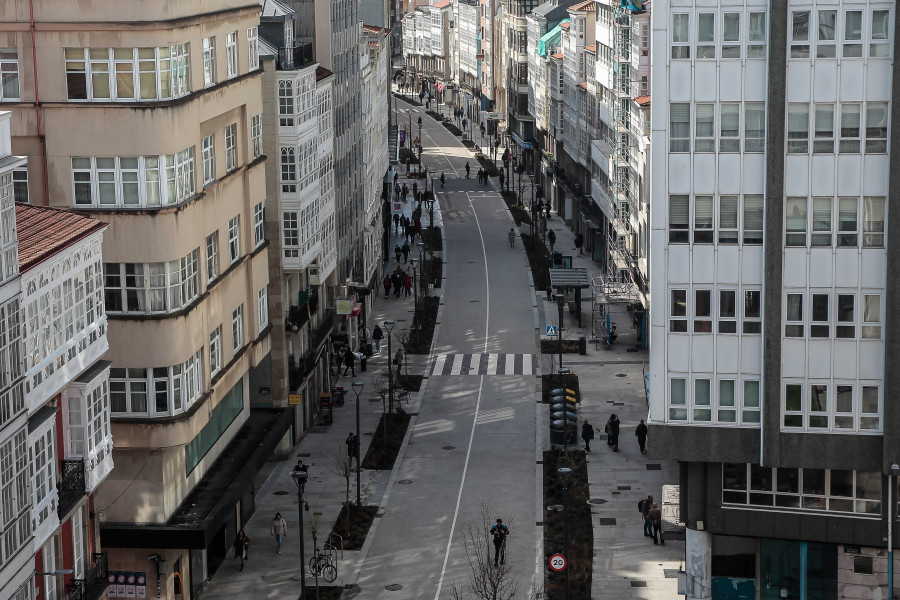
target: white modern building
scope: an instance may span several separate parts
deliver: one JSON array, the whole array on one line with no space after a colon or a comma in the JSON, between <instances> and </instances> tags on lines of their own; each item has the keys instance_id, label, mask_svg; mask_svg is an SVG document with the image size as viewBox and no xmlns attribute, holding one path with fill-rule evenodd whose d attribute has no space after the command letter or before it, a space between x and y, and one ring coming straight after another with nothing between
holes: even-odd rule
<instances>
[{"instance_id":1,"label":"white modern building","mask_svg":"<svg viewBox=\"0 0 900 600\"><path fill-rule=\"evenodd\" d=\"M798 0L694 3L681 0L656 0L652 16L652 92L651 259L652 264L649 422L656 450L680 461L681 519L687 527L687 597L713 597L743 581L756 598L888 598L895 594L888 557L893 556L898 439L897 382L885 376L898 370L898 330L894 316L900 290L898 252L890 251L900 237L900 213L887 210L900 185L900 157L889 141L897 138L896 3L881 1L810 2Z\"/></svg>"}]
</instances>

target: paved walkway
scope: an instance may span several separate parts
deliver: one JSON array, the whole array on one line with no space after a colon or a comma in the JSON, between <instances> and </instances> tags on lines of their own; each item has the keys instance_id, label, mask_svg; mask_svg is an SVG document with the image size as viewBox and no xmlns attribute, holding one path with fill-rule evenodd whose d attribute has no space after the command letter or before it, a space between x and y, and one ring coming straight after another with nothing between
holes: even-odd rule
<instances>
[{"instance_id":1,"label":"paved walkway","mask_svg":"<svg viewBox=\"0 0 900 600\"><path fill-rule=\"evenodd\" d=\"M685 547L679 542L656 546L642 535L642 523L635 504L649 493L660 499L662 484L677 483L677 463L653 457L653 439L648 442L649 455L640 455L633 432L639 420L647 414L642 374L649 356L646 351L633 351L635 335L625 310L613 307L612 315L619 325L619 339L610 351L601 345L588 344L587 356L564 354L563 364L578 375L583 397L581 414L592 422L597 433L588 462L591 498L605 501L594 506L594 565L592 598L642 598L660 600L676 597L676 579L666 577L666 570L677 570ZM252 541L249 561L241 573L235 560L223 564L203 592L203 598L294 598L298 594L300 570L297 518L298 502L290 471L299 456L311 467L305 497L311 509L303 515L306 522L319 520L318 545L322 545L345 500L346 481L335 472L332 455L345 452L344 439L355 427L355 399L350 387L354 377L339 377L335 383L348 388L346 405L334 410L334 425L314 428L294 450L289 460L269 464L271 471L259 487L256 515L245 528ZM355 585L377 539L382 547L394 542L398 533L379 527L386 511L401 507L429 506L437 496L457 493L457 484L395 490L401 469L399 465L394 472L361 471L363 502L380 505L379 515L362 551L345 552L338 562L338 579L333 585ZM442 157L428 157L438 175L446 163L447 188L435 206L435 225L464 210L458 199L464 175L451 165L467 159L477 172L473 155L458 144L441 147ZM354 378L366 384L360 398L362 455L366 452L382 411L381 403L374 393L373 373L387 364L386 339L381 353L369 360L368 371ZM413 298L389 299L374 294L370 323L393 319L399 329L412 322ZM600 265L574 251L574 236L555 214L549 224L557 233L557 249L574 255L573 265L598 274ZM532 316L509 314L509 319L533 319L536 341L547 323L556 322L555 306L536 296L528 310ZM428 469L442 468L441 458L410 452L411 427L401 453L406 473ZM612 453L606 445L602 426L612 411L623 421L619 453ZM273 538L269 535L271 520L277 510L288 520L288 536L281 554L276 554ZM536 456L549 446L545 434L547 405L537 405L536 435L530 443ZM417 425L420 444L444 435L443 420L437 419ZM579 331L573 314L564 313L565 324L574 336L590 336L590 302L586 300L583 327ZM539 392L510 388L514 379L497 379L503 388L485 390L485 403L505 392L535 397ZM502 423L511 408L488 406L478 423ZM365 569L405 569L411 565L381 562L377 550ZM540 536L535 541L535 580L542 581L544 569ZM409 373L426 373L428 356L409 356ZM423 116L423 137L444 129L418 108L412 111ZM533 368L539 373L553 373L557 367L550 355L543 355ZM520 524L543 520L541 497L537 498L534 515L517 514ZM368 597L410 597L406 595L368 588ZM430 396L440 397L440 381L428 383ZM304 532L307 562L313 551L309 531ZM418 413L420 398L412 393L410 411ZM479 201L477 192L466 192L468 205ZM391 247L403 243L403 236L392 236ZM409 215L415 203L403 202L404 213ZM359 587L346 592L344 597L358 597ZM450 336L467 336L467 331L441 333ZM351 499L356 494L355 479L350 482ZM499 189L495 178L485 192ZM518 352L513 347L490 352ZM403 561L416 561L416 556L404 556ZM392 256L387 270L397 266ZM449 597L446 584L440 597ZM398 110L409 106L398 101Z\"/></svg>"}]
</instances>

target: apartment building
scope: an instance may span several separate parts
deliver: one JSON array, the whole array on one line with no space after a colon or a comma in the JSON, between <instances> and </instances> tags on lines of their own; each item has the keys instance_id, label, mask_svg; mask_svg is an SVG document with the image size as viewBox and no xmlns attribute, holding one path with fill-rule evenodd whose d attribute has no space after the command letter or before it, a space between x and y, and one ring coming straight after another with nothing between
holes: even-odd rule
<instances>
[{"instance_id":1,"label":"apartment building","mask_svg":"<svg viewBox=\"0 0 900 600\"><path fill-rule=\"evenodd\" d=\"M457 83L459 87L458 104L464 110L470 121L478 121L481 106L482 86L482 65L483 49L481 41L481 4L475 0L459 0L453 4L454 14L454 22L458 28L457 39Z\"/></svg>"},{"instance_id":2,"label":"apartment building","mask_svg":"<svg viewBox=\"0 0 900 600\"><path fill-rule=\"evenodd\" d=\"M679 0L655 1L652 19L652 113L651 254L654 273L651 308L650 435L659 450L680 461L680 518L686 525L687 597L751 597L890 598L897 592L893 557L898 461L896 382L885 375L896 370L898 331L889 308L898 302L898 252L887 252L897 241L900 215L887 210L898 187L898 158L889 141L897 138L897 4L877 1L712 3L702 7Z\"/></svg>"},{"instance_id":3,"label":"apartment building","mask_svg":"<svg viewBox=\"0 0 900 600\"><path fill-rule=\"evenodd\" d=\"M272 405L269 371L268 265L264 210L265 189L258 40L259 7L223 0L196 5L180 3L53 2L37 0L29 5L6 3L0 9L0 35L20 74L17 99L3 97L12 112L13 151L29 156L28 184L31 203L75 209L110 224L103 240L103 296L112 368L108 374L115 468L96 493L91 518L99 525L101 545L109 551L109 570L159 576L162 597L191 596L217 567L236 528L253 512L253 479L260 466L290 426L289 412L250 407Z\"/></svg>"},{"instance_id":4,"label":"apartment building","mask_svg":"<svg viewBox=\"0 0 900 600\"><path fill-rule=\"evenodd\" d=\"M505 92L497 109L503 113L507 132L514 135L523 142L531 143L533 136L534 118L529 111L529 84L528 29L526 17L538 6L537 0L503 0L500 53L499 62L500 88Z\"/></svg>"},{"instance_id":5,"label":"apartment building","mask_svg":"<svg viewBox=\"0 0 900 600\"><path fill-rule=\"evenodd\" d=\"M414 11L405 15L403 19L403 55L408 72L424 80L426 91L440 99L447 83L451 81L451 61L449 57L451 22L453 14L450 0L442 0L434 5L418 8Z\"/></svg>"},{"instance_id":6,"label":"apartment building","mask_svg":"<svg viewBox=\"0 0 900 600\"><path fill-rule=\"evenodd\" d=\"M260 57L263 70L263 151L267 156L278 157L266 163L266 227L271 246L269 257L270 280L269 311L272 327L272 396L285 404L291 396L294 400L293 442L299 441L317 413L319 394L330 391L326 343L335 323L333 290L336 282L335 186L332 99L333 74L314 61L313 43L296 41L294 33L299 16L289 5L273 0L265 0L260 19Z\"/></svg>"}]
</instances>

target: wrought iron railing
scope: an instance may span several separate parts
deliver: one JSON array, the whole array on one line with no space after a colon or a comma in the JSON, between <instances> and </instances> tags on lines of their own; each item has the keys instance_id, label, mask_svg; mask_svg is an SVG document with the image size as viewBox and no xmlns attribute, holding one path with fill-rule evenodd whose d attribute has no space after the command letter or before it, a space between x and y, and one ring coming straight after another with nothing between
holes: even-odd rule
<instances>
[{"instance_id":1,"label":"wrought iron railing","mask_svg":"<svg viewBox=\"0 0 900 600\"><path fill-rule=\"evenodd\" d=\"M61 461L60 479L58 485L58 513L61 521L86 493L86 486L85 463L84 459L79 459L75 460L65 460Z\"/></svg>"},{"instance_id":2,"label":"wrought iron railing","mask_svg":"<svg viewBox=\"0 0 900 600\"><path fill-rule=\"evenodd\" d=\"M66 585L67 594L65 600L96 600L101 597L108 586L108 557L107 553L96 553L92 555L93 561L93 565L87 570L83 579L72 579L70 583Z\"/></svg>"},{"instance_id":3,"label":"wrought iron railing","mask_svg":"<svg viewBox=\"0 0 900 600\"><path fill-rule=\"evenodd\" d=\"M299 43L291 47L283 47L278 49L278 59L277 68L280 70L289 70L302 68L310 65L314 62L313 45L310 43Z\"/></svg>"}]
</instances>

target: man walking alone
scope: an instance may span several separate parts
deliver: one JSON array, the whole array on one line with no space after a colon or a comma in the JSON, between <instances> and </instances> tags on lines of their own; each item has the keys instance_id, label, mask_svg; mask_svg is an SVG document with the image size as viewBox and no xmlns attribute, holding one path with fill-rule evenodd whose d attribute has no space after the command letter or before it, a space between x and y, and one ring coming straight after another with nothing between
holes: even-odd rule
<instances>
[{"instance_id":1,"label":"man walking alone","mask_svg":"<svg viewBox=\"0 0 900 600\"><path fill-rule=\"evenodd\" d=\"M495 525L490 530L495 548L494 567L498 566L498 559L501 566L505 561L505 547L506 539L510 533L508 527L502 523L502 519L498 518Z\"/></svg>"}]
</instances>

